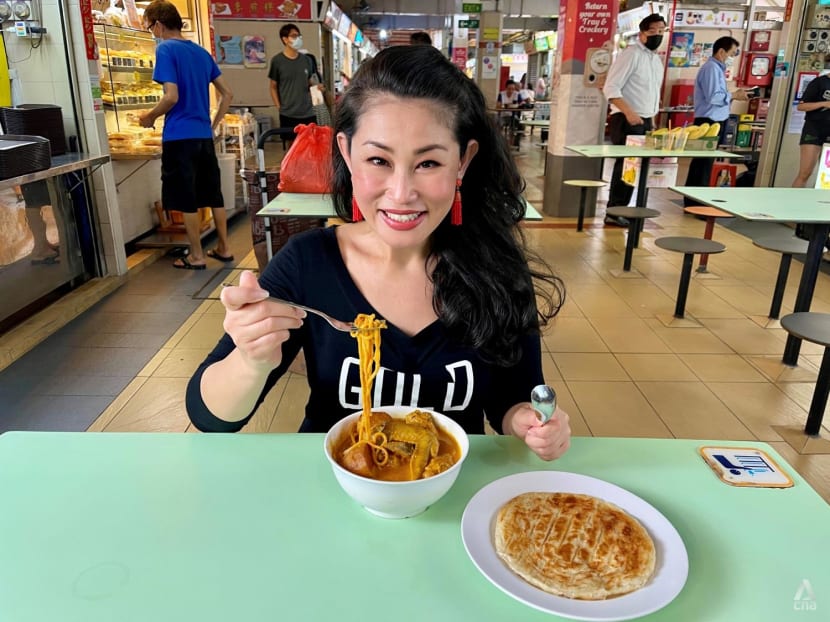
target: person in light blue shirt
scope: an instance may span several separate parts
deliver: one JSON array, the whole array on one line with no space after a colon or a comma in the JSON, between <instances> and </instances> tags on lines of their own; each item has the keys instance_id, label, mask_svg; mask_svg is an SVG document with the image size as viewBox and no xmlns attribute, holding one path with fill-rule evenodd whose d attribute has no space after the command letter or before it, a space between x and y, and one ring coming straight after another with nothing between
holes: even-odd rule
<instances>
[{"instance_id":1,"label":"person in light blue shirt","mask_svg":"<svg viewBox=\"0 0 830 622\"><path fill-rule=\"evenodd\" d=\"M720 123L719 144L723 141L732 100L746 101L747 97L746 91L740 89L731 94L728 88L726 78L726 69L732 66L738 53L739 42L731 36L725 36L716 40L713 45L712 55L699 70L695 80L694 101L695 125ZM691 160L685 186L703 186L708 185L712 167L712 158L695 158ZM684 198L686 205L696 204L692 199Z\"/></svg>"}]
</instances>

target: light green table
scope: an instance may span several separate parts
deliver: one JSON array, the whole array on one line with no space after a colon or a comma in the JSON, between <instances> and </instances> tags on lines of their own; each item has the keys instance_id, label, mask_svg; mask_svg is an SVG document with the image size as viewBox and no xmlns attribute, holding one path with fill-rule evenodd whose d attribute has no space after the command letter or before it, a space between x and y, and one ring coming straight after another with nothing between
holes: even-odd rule
<instances>
[{"instance_id":1,"label":"light green table","mask_svg":"<svg viewBox=\"0 0 830 622\"><path fill-rule=\"evenodd\" d=\"M575 438L565 458L551 464L539 460L516 438L473 436L470 455L450 493L419 517L400 521L378 519L361 508L341 491L322 452L323 435L34 433L14 432L0 435L0 620L15 622L213 621L364 621L376 617L404 622L512 621L547 622L558 618L531 609L502 593L481 575L467 556L460 535L460 518L469 499L486 484L512 473L550 469L586 474L620 485L653 505L675 525L689 553L689 576L683 591L665 608L643 619L673 622L798 621L823 619L830 594L830 541L826 536L830 507L764 443L727 443L763 447L794 478L793 489L738 489L721 483L695 453L702 441L643 439ZM819 613L794 610L794 597L805 579L810 582ZM372 603L381 614L366 613L361 603Z\"/></svg>"},{"instance_id":2,"label":"light green table","mask_svg":"<svg viewBox=\"0 0 830 622\"><path fill-rule=\"evenodd\" d=\"M744 219L754 221L804 224L810 239L794 307L794 312L809 312L824 250L830 231L830 191L808 188L700 187L676 186L670 189L703 204L712 206ZM789 334L782 359L786 365L797 366L801 340Z\"/></svg>"},{"instance_id":3,"label":"light green table","mask_svg":"<svg viewBox=\"0 0 830 622\"><path fill-rule=\"evenodd\" d=\"M582 145L566 146L566 149L588 158L619 158L636 157L641 158L640 172L637 187L636 207L647 207L648 188L646 184L651 158L684 157L697 158L720 158L729 159L742 157L731 152L716 150L689 150L677 151L665 150L633 145ZM644 218L636 228L634 242L636 248L639 244L639 234L642 230Z\"/></svg>"},{"instance_id":4,"label":"light green table","mask_svg":"<svg viewBox=\"0 0 830 622\"><path fill-rule=\"evenodd\" d=\"M330 194L302 193L291 193L283 192L278 195L257 212L257 216L264 217L267 259L271 259L273 253L270 236L270 218L278 218L283 217L324 219L337 217ZM526 209L525 220L539 221L542 217L530 203L526 202Z\"/></svg>"},{"instance_id":5,"label":"light green table","mask_svg":"<svg viewBox=\"0 0 830 622\"><path fill-rule=\"evenodd\" d=\"M680 157L723 158L740 158L741 156L727 151L715 150L687 150L677 151L649 148L633 145L604 145L586 145L566 146L566 149L588 158L622 158L629 157L652 158Z\"/></svg>"}]
</instances>

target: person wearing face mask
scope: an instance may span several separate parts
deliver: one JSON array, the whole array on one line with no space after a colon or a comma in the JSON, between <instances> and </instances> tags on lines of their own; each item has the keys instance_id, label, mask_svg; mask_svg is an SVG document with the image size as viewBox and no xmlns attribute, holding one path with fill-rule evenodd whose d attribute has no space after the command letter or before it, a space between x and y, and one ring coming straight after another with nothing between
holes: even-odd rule
<instances>
[{"instance_id":1,"label":"person wearing face mask","mask_svg":"<svg viewBox=\"0 0 830 622\"><path fill-rule=\"evenodd\" d=\"M698 71L694 87L694 125L720 123L719 144L724 140L732 100L747 101L747 92L739 88L731 94L727 87L726 72L734 63L738 50L739 42L731 36L724 36L714 42L711 56ZM693 158L690 163L685 185L690 186L708 186L712 169L712 158ZM697 204L693 199L684 196L684 204L687 206Z\"/></svg>"},{"instance_id":2,"label":"person wearing face mask","mask_svg":"<svg viewBox=\"0 0 830 622\"><path fill-rule=\"evenodd\" d=\"M317 83L310 59L299 51L304 47L302 35L295 24L286 24L279 30L280 37L285 49L271 59L268 76L270 80L270 95L279 114L280 128L294 128L300 124L316 123L317 117L313 108L309 87Z\"/></svg>"},{"instance_id":3,"label":"person wearing face mask","mask_svg":"<svg viewBox=\"0 0 830 622\"><path fill-rule=\"evenodd\" d=\"M819 76L811 81L805 89L797 109L806 113L800 141L800 163L798 173L793 182L791 187L804 187L818 162L823 144L830 141L830 54L825 59L824 69Z\"/></svg>"},{"instance_id":4,"label":"person wearing face mask","mask_svg":"<svg viewBox=\"0 0 830 622\"><path fill-rule=\"evenodd\" d=\"M627 135L642 135L653 128L653 117L658 113L663 71L663 62L656 52L663 40L666 23L662 16L655 13L646 17L639 23L639 38L619 54L609 69L603 91L611 106L611 115L608 122L611 141L616 145L625 145ZM616 159L614 166L609 191L608 206L628 206L634 189L622 181L623 159ZM606 216L605 223L627 227L626 219Z\"/></svg>"}]
</instances>

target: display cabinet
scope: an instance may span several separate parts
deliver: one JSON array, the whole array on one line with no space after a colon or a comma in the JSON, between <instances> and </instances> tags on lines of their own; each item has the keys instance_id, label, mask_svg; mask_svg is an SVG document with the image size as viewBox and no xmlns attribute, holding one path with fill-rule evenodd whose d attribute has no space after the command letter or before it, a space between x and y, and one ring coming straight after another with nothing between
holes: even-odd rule
<instances>
[{"instance_id":1,"label":"display cabinet","mask_svg":"<svg viewBox=\"0 0 830 622\"><path fill-rule=\"evenodd\" d=\"M160 153L162 117L157 119L154 129L141 128L138 119L141 112L152 108L162 98L162 87L153 81L152 77L155 58L155 42L147 31L96 23L94 32L99 51L101 95L105 111L106 125L113 155L123 154L152 155Z\"/></svg>"}]
</instances>

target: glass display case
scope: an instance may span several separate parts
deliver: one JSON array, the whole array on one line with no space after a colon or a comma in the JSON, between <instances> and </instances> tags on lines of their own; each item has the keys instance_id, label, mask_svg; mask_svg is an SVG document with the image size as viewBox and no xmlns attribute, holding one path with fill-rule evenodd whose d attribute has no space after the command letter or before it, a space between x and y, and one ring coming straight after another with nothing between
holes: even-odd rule
<instances>
[{"instance_id":1,"label":"glass display case","mask_svg":"<svg viewBox=\"0 0 830 622\"><path fill-rule=\"evenodd\" d=\"M152 76L155 58L155 42L147 31L95 23L94 32L99 51L101 91L111 152L115 155L119 154L156 155L161 151L161 130L163 116L156 120L155 127L151 129L142 128L137 121L141 112L152 109L163 95L162 86L154 82Z\"/></svg>"}]
</instances>

